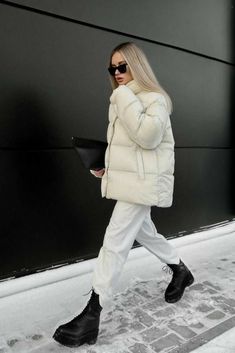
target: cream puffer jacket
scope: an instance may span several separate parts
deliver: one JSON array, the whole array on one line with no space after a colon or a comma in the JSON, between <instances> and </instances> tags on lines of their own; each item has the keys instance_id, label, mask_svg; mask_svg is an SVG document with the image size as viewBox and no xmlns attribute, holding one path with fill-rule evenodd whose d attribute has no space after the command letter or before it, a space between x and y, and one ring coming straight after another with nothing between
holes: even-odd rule
<instances>
[{"instance_id":1,"label":"cream puffer jacket","mask_svg":"<svg viewBox=\"0 0 235 353\"><path fill-rule=\"evenodd\" d=\"M107 137L108 145L105 156L105 172L102 178L102 197L134 203L162 207L170 207L172 203L174 179L174 140L169 115L167 109L165 97L160 93L144 91L140 89L136 82L133 80L126 85L121 85L114 90L110 98L109 117L109 124L107 132Z\"/></svg>"}]
</instances>

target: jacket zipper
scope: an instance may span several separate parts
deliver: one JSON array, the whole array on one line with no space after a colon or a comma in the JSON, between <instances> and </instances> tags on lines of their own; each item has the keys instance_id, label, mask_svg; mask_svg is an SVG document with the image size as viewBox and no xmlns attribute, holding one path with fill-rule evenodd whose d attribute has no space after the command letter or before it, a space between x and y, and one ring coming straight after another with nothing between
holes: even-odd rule
<instances>
[{"instance_id":1,"label":"jacket zipper","mask_svg":"<svg viewBox=\"0 0 235 353\"><path fill-rule=\"evenodd\" d=\"M112 125L113 131L112 136L110 140L110 142L108 146L108 163L106 173L107 177L106 181L107 179L106 186L105 195L107 195L108 181L108 173L110 158L110 152L111 144L113 139L115 127L115 124L117 117L116 117L113 122Z\"/></svg>"},{"instance_id":2,"label":"jacket zipper","mask_svg":"<svg viewBox=\"0 0 235 353\"><path fill-rule=\"evenodd\" d=\"M140 148L140 147L137 146L136 152L137 158L138 174L140 179L145 179L145 175L143 159L142 152Z\"/></svg>"}]
</instances>

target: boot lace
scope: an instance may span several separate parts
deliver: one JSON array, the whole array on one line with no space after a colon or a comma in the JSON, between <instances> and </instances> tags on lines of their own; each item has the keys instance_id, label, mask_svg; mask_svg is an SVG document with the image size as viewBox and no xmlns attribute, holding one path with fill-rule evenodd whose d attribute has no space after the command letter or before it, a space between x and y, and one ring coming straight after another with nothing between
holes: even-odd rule
<instances>
[{"instance_id":1,"label":"boot lace","mask_svg":"<svg viewBox=\"0 0 235 353\"><path fill-rule=\"evenodd\" d=\"M173 273L172 269L168 266L166 265L162 267L162 270L167 274L168 274L172 275Z\"/></svg>"},{"instance_id":2,"label":"boot lace","mask_svg":"<svg viewBox=\"0 0 235 353\"><path fill-rule=\"evenodd\" d=\"M76 321L84 316L88 311L88 309L90 305L90 303L92 299L92 297L90 297L89 302L88 300L87 304L81 313L75 317L73 319L71 322ZM93 288L87 293L82 295L84 296L88 296L87 295L92 292Z\"/></svg>"},{"instance_id":3,"label":"boot lace","mask_svg":"<svg viewBox=\"0 0 235 353\"><path fill-rule=\"evenodd\" d=\"M91 288L88 293L83 294L83 296L87 296L88 295L92 292L93 288Z\"/></svg>"}]
</instances>

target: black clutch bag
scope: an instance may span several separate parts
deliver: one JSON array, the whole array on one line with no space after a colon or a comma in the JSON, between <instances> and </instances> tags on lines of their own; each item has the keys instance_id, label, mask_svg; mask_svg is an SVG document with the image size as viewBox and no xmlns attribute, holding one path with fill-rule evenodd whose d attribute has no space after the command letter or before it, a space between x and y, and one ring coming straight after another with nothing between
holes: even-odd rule
<instances>
[{"instance_id":1,"label":"black clutch bag","mask_svg":"<svg viewBox=\"0 0 235 353\"><path fill-rule=\"evenodd\" d=\"M98 170L104 168L105 168L105 152L108 145L107 142L83 138L75 137L76 136L72 137L72 144L77 153L78 153L82 163L85 168L92 170Z\"/></svg>"}]
</instances>

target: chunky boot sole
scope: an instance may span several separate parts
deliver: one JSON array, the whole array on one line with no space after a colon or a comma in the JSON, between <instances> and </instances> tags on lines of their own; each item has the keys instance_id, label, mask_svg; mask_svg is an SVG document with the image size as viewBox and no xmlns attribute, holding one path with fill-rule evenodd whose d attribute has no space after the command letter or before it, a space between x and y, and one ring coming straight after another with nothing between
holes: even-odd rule
<instances>
[{"instance_id":1,"label":"chunky boot sole","mask_svg":"<svg viewBox=\"0 0 235 353\"><path fill-rule=\"evenodd\" d=\"M80 346L84 344L88 344L91 345L96 343L98 335L98 330L96 330L91 332L90 332L83 336L81 336L77 338L73 338L59 333L60 332L55 332L55 334L53 336L54 340L63 345L71 348Z\"/></svg>"},{"instance_id":2,"label":"chunky boot sole","mask_svg":"<svg viewBox=\"0 0 235 353\"><path fill-rule=\"evenodd\" d=\"M180 300L182 297L184 293L185 288L188 287L194 283L194 278L190 273L190 278L185 286L184 290L182 291L183 292L178 295L180 296L170 299L172 298L166 298L165 296L165 301L168 303L174 303Z\"/></svg>"}]
</instances>

